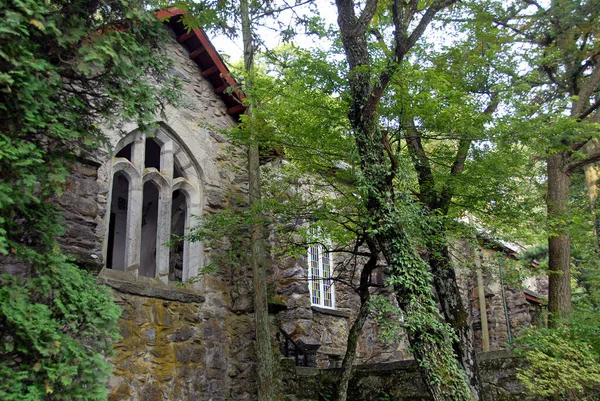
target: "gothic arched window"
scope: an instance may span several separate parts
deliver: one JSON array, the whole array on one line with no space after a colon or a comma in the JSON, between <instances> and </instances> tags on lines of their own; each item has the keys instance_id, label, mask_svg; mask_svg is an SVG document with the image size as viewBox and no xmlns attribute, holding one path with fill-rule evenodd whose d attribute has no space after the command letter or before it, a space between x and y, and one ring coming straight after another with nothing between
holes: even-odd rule
<instances>
[{"instance_id":1,"label":"gothic arched window","mask_svg":"<svg viewBox=\"0 0 600 401\"><path fill-rule=\"evenodd\" d=\"M106 268L128 272L134 275L156 278L166 283L170 281L185 281L197 275L202 263L202 247L200 243L189 243L181 238L187 234L192 216L201 214L202 190L198 167L194 164L183 146L163 129L158 129L151 136L136 131L122 139L116 147L112 165L112 181L107 238Z\"/></svg>"}]
</instances>

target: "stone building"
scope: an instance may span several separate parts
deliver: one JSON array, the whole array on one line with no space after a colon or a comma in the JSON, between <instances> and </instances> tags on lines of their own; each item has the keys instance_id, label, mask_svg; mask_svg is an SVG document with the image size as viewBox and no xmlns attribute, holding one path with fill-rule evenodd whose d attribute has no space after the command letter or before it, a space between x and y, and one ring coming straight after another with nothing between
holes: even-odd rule
<instances>
[{"instance_id":1,"label":"stone building","mask_svg":"<svg viewBox=\"0 0 600 401\"><path fill-rule=\"evenodd\" d=\"M256 398L255 367L251 276L247 266L224 266L215 273L197 275L221 251L219 247L205 248L202 243L170 242L173 236L183 236L200 216L245 204L248 188L245 153L219 132L234 126L243 111L240 92L225 90L235 84L227 69L203 32L197 28L188 33L177 15L172 14L165 27L172 40L165 50L174 63L172 73L179 77L183 85L181 104L178 108L168 106L153 132L143 133L134 125L106 132L111 147L99 150L93 158L77 161L60 203L70 231L60 241L66 251L77 257L80 264L98 272L98 281L111 287L123 313L120 321L122 338L113 357L114 373L108 383L110 400L251 400ZM298 346L317 350L312 362L320 367L335 366L343 356L347 333L358 305L358 297L348 289L331 281L335 263L323 247L313 246L300 258L274 258L272 265L271 283L285 308L274 305L271 315L273 343L285 341L286 336ZM378 340L378 326L369 319L359 344L359 359L362 363L392 361L410 358L404 341L386 342ZM521 314L529 313L524 303L514 302ZM492 318L497 316L497 305L490 304ZM495 345L501 347L504 340L499 334ZM525 299L522 293L515 291L515 297ZM473 289L465 283L465 294Z\"/></svg>"},{"instance_id":2,"label":"stone building","mask_svg":"<svg viewBox=\"0 0 600 401\"><path fill-rule=\"evenodd\" d=\"M112 287L116 300L124 309L120 320L122 340L115 346L114 373L108 383L110 400L223 400L233 397L237 400L255 399L251 314L251 280L246 269L220 271L215 274L197 276L219 249L205 249L200 242L179 242L169 245L172 236L182 236L198 217L225 209L247 196L247 177L244 153L231 145L220 132L234 126L243 109L237 92L225 93L225 88L234 84L224 64L202 31L197 29L188 33L175 15L165 26L171 42L164 50L174 62L172 72L182 81L182 96L178 109L168 105L154 132L143 133L134 125L106 132L110 147L97 151L92 160L81 160L76 164L64 195L60 200L69 230L61 242L66 250L77 257L79 263L98 271L98 281Z\"/></svg>"}]
</instances>

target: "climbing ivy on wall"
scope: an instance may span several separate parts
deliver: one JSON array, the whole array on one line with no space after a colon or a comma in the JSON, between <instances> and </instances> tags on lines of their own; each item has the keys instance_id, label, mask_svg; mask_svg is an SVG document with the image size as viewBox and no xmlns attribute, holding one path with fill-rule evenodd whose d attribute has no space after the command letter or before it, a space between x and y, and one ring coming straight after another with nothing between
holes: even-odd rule
<instances>
[{"instance_id":1,"label":"climbing ivy on wall","mask_svg":"<svg viewBox=\"0 0 600 401\"><path fill-rule=\"evenodd\" d=\"M175 99L177 83L168 73L169 62L157 52L165 35L161 25L143 4L125 1L99 2L84 0L0 0L0 266L3 273L0 280L0 400L98 400L106 398L105 381L111 369L106 359L118 334L117 320L121 312L105 288L96 285L93 275L78 268L59 248L56 239L63 231L61 218L51 201L61 194L72 161L79 157L85 157L100 146L104 140L100 127L115 127L123 118L146 127L164 103Z\"/></svg>"}]
</instances>

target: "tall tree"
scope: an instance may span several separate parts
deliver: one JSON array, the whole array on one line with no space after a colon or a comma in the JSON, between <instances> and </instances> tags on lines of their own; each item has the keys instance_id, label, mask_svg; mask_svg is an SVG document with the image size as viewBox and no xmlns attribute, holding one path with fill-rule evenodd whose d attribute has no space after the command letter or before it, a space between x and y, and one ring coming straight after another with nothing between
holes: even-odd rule
<instances>
[{"instance_id":1,"label":"tall tree","mask_svg":"<svg viewBox=\"0 0 600 401\"><path fill-rule=\"evenodd\" d=\"M273 360L269 322L265 262L265 246L264 232L260 202L261 198L261 185L259 151L259 144L255 138L252 112L254 106L250 100L246 113L247 117L247 131L250 135L248 153L249 199L249 206L252 212L253 221L251 225L251 251L250 262L253 275L254 317L256 340L255 340L257 360L258 386L258 400L263 401L269 401L274 399L273 378ZM240 0L240 10L244 56L244 68L246 76L246 91L251 94L254 70L254 48L252 34L251 19L248 0Z\"/></svg>"},{"instance_id":2,"label":"tall tree","mask_svg":"<svg viewBox=\"0 0 600 401\"><path fill-rule=\"evenodd\" d=\"M429 23L438 12L453 3L453 1L435 1L424 9L420 9L417 1L402 2L390 1L391 10L386 9L387 4L381 4L375 0L367 1L359 15L355 14L358 6L351 0L337 0L338 23L349 68L350 100L349 118L357 145L363 179L360 185L371 224L370 230L385 258L392 274L391 279L399 305L404 312L405 326L413 353L420 365L427 386L434 400L464 400L481 398L477 388L471 388L459 368L449 338L448 328L438 320L437 311L430 289L431 276L425 263L416 252L410 242L401 217L397 210L394 183L398 166L396 160L390 156L388 143L380 128L378 106L392 78L409 51L423 34ZM386 56L382 72L376 73L367 35L371 32L371 25L376 14L387 11L394 28L391 50Z\"/></svg>"},{"instance_id":3,"label":"tall tree","mask_svg":"<svg viewBox=\"0 0 600 401\"><path fill-rule=\"evenodd\" d=\"M526 78L532 89L525 103L526 115L534 123L528 126L538 133L538 139L544 146L540 151L546 159L547 189L547 213L549 225L548 245L549 249L549 310L552 322L567 316L571 308L571 242L568 220L569 189L571 185L571 173L577 169L600 159L600 153L595 151L588 155L582 154L582 149L597 136L593 124L599 120L600 46L598 40L600 16L600 6L597 1L580 1L555 0L546 3L528 2L517 2L508 7L498 3L490 7L495 15L491 18L510 35L516 35L519 41L525 42L523 59L529 63L531 69Z\"/></svg>"}]
</instances>

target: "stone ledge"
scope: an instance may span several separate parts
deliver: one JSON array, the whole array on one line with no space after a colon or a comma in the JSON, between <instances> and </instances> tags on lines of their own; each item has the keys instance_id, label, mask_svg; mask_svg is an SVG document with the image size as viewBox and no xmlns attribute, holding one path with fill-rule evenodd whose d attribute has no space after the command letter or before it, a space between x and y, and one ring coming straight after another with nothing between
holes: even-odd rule
<instances>
[{"instance_id":1,"label":"stone ledge","mask_svg":"<svg viewBox=\"0 0 600 401\"><path fill-rule=\"evenodd\" d=\"M483 362L489 360L512 359L520 359L512 350L508 349L500 349L502 350L497 350L482 352L477 353L477 362Z\"/></svg>"},{"instance_id":2,"label":"stone ledge","mask_svg":"<svg viewBox=\"0 0 600 401\"><path fill-rule=\"evenodd\" d=\"M323 347L319 348L318 353L324 354L329 356L338 357L343 357L345 354L345 350L329 347L325 346L321 346Z\"/></svg>"},{"instance_id":3,"label":"stone ledge","mask_svg":"<svg viewBox=\"0 0 600 401\"><path fill-rule=\"evenodd\" d=\"M146 279L145 282L139 281L135 281L135 278L124 272L115 271L108 269L104 269L98 274L97 283L106 285L119 292L147 297L187 303L203 303L206 298L193 290L182 288L178 288L168 287L158 280Z\"/></svg>"},{"instance_id":4,"label":"stone ledge","mask_svg":"<svg viewBox=\"0 0 600 401\"><path fill-rule=\"evenodd\" d=\"M414 371L418 373L418 363L414 360L404 360L402 361L386 362L371 364L367 364L357 365L355 369L356 371L367 372L375 372L398 371Z\"/></svg>"},{"instance_id":5,"label":"stone ledge","mask_svg":"<svg viewBox=\"0 0 600 401\"><path fill-rule=\"evenodd\" d=\"M322 369L311 367L304 367L296 366L295 368L297 376L318 376L320 373Z\"/></svg>"},{"instance_id":6,"label":"stone ledge","mask_svg":"<svg viewBox=\"0 0 600 401\"><path fill-rule=\"evenodd\" d=\"M311 306L311 309L316 312L323 314L331 315L346 318L348 318L352 315L348 312L343 310L335 309L324 308L316 306Z\"/></svg>"}]
</instances>

